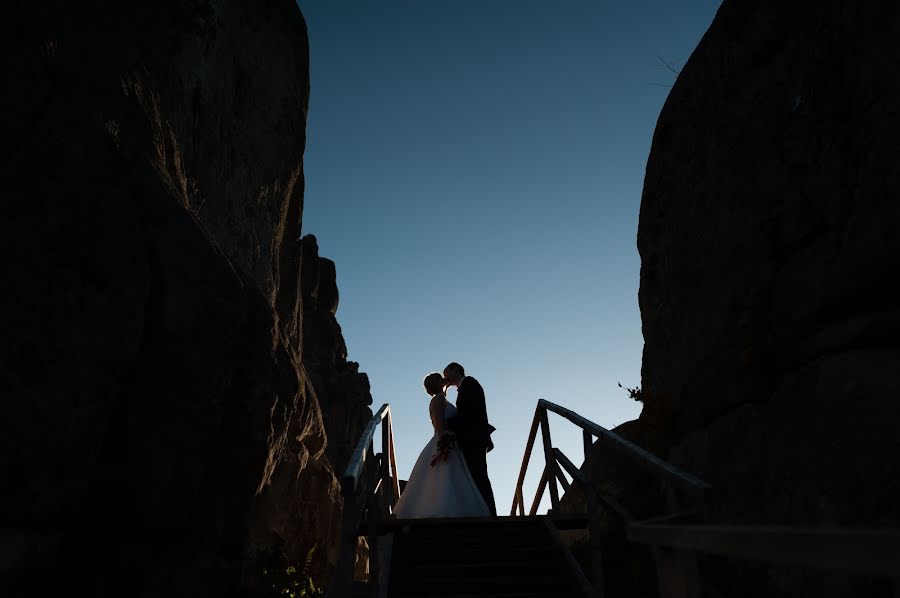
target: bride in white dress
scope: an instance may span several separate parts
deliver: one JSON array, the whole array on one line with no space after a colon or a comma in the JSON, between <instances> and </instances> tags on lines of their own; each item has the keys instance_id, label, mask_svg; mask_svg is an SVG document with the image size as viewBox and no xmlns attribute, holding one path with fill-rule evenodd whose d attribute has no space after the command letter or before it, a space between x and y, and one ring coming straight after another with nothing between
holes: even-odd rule
<instances>
[{"instance_id":1,"label":"bride in white dress","mask_svg":"<svg viewBox=\"0 0 900 598\"><path fill-rule=\"evenodd\" d=\"M490 512L470 473L462 454L456 446L451 446L448 454L435 459L439 452L439 441L446 431L445 421L456 414L456 407L448 401L443 391L444 381L440 373L431 373L424 379L425 391L431 396L430 411L434 434L418 457L408 481L394 509L397 518L427 518L489 516Z\"/></svg>"}]
</instances>

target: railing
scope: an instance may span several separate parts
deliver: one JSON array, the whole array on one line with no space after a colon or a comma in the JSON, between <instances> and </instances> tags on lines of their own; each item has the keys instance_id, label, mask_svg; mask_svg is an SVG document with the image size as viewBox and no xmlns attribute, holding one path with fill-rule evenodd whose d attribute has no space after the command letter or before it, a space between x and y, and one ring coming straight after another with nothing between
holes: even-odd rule
<instances>
[{"instance_id":1,"label":"railing","mask_svg":"<svg viewBox=\"0 0 900 598\"><path fill-rule=\"evenodd\" d=\"M378 528L381 521L390 515L400 495L392 430L390 405L384 404L366 426L341 479L343 509L340 551L334 577L328 592L329 598L351 597L356 552L362 524L364 519L368 537L369 563L369 577L372 595L379 596ZM375 454L373 438L380 423L382 432L382 452Z\"/></svg>"},{"instance_id":2,"label":"railing","mask_svg":"<svg viewBox=\"0 0 900 598\"><path fill-rule=\"evenodd\" d=\"M665 462L635 444L565 408L545 400L538 401L512 503L511 516L526 516L523 485L539 428L542 434L545 466L528 515L535 517L545 491L549 490L552 513L558 515L560 484L565 492L571 486L562 471L583 486L587 500L587 517L591 551L591 571L596 595L604 596L600 518L601 505L626 529L628 541L653 547L660 598L699 598L701 586L696 557L697 553L823 568L850 573L894 577L894 596L900 598L900 533L894 530L822 529L711 525L701 523L704 504L710 484ZM340 552L334 577L328 591L329 598L342 598L352 596L354 567L359 535L369 536L369 577L372 596L380 596L379 530L390 516L400 494L389 405L384 404L367 425L341 479L344 504ZM639 521L613 497L602 493L593 475L592 459L595 436L599 447L648 472L662 483L666 497L666 516ZM585 466L581 472L561 450L552 446L548 417L551 411L582 429ZM373 440L379 424L382 431L381 453L375 453Z\"/></svg>"},{"instance_id":3,"label":"railing","mask_svg":"<svg viewBox=\"0 0 900 598\"><path fill-rule=\"evenodd\" d=\"M698 553L824 568L846 572L894 578L894 595L900 597L900 534L895 530L804 529L800 528L705 525L695 521L703 515L705 496L711 485L678 469L633 443L569 410L543 399L538 402L512 504L511 515L525 516L523 485L537 433L541 428L544 449L545 467L528 515L536 515L545 489L549 488L552 512L559 508L558 481L566 490L569 484L562 472L564 470L583 486L587 500L587 515L591 549L591 570L595 590L602 598L604 591L599 509L600 502L626 530L628 541L651 546L656 564L660 598L699 598L701 587L696 557ZM612 496L604 495L593 478L592 449L595 435L601 448L629 460L662 482L667 500L668 515L658 519L638 521ZM579 470L560 450L552 446L547 412L554 412L583 429L584 471Z\"/></svg>"},{"instance_id":4,"label":"railing","mask_svg":"<svg viewBox=\"0 0 900 598\"><path fill-rule=\"evenodd\" d=\"M536 515L545 490L549 488L552 513L559 510L559 484L567 491L569 484L563 473L563 469L583 486L587 502L587 514L591 553L591 571L595 590L602 598L604 594L599 501L625 525L634 521L634 517L613 497L602 493L593 477L592 465L594 436L603 448L629 460L661 480L666 486L671 510L675 511L679 508L696 512L701 512L704 495L709 488L707 483L674 467L637 445L565 408L542 399L538 403L529 435L512 505L511 516L525 516L523 485L539 427L542 435L545 467L528 515ZM552 445L547 412L556 413L582 429L585 472L580 471L566 455ZM678 555L687 570L697 567L690 562L691 555Z\"/></svg>"}]
</instances>

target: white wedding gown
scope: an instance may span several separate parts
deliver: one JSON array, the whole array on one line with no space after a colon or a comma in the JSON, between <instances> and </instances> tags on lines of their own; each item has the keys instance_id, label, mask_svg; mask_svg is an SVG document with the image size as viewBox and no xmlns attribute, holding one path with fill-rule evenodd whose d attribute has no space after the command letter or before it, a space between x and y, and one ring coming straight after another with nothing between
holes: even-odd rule
<instances>
[{"instance_id":1,"label":"white wedding gown","mask_svg":"<svg viewBox=\"0 0 900 598\"><path fill-rule=\"evenodd\" d=\"M399 518L426 518L490 516L490 511L475 483L460 451L455 446L450 452L447 460L442 460L431 467L431 459L437 451L438 436L436 432L419 455L408 481L393 512ZM456 407L445 399L444 415L445 420L456 415Z\"/></svg>"}]
</instances>

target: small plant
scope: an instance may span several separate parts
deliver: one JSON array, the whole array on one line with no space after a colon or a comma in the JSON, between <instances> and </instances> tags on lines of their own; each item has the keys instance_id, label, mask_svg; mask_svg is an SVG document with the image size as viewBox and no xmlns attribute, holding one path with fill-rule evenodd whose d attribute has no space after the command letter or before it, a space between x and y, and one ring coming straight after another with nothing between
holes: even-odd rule
<instances>
[{"instance_id":1,"label":"small plant","mask_svg":"<svg viewBox=\"0 0 900 598\"><path fill-rule=\"evenodd\" d=\"M57 43L54 39L49 41L45 41L41 44L40 48L42 56L46 58L54 58L56 53L57 47Z\"/></svg>"},{"instance_id":2,"label":"small plant","mask_svg":"<svg viewBox=\"0 0 900 598\"><path fill-rule=\"evenodd\" d=\"M107 120L105 123L105 127L107 132L112 138L117 148L119 145L119 125L117 121L113 120Z\"/></svg>"},{"instance_id":3,"label":"small plant","mask_svg":"<svg viewBox=\"0 0 900 598\"><path fill-rule=\"evenodd\" d=\"M641 388L639 386L631 388L624 386L619 382L618 385L621 388L625 390L629 397L634 400L639 402L643 402L643 397Z\"/></svg>"},{"instance_id":4,"label":"small plant","mask_svg":"<svg viewBox=\"0 0 900 598\"><path fill-rule=\"evenodd\" d=\"M261 598L324 598L324 589L317 586L309 574L316 546L312 547L308 552L302 567L290 562L284 553L281 544L276 544L262 557L262 582L257 595Z\"/></svg>"}]
</instances>

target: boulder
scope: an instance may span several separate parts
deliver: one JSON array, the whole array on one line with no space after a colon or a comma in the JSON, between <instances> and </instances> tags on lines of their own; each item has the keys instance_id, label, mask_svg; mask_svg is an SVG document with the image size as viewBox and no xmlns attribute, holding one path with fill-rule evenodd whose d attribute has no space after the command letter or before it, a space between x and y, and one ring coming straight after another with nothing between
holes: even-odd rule
<instances>
[{"instance_id":1,"label":"boulder","mask_svg":"<svg viewBox=\"0 0 900 598\"><path fill-rule=\"evenodd\" d=\"M219 596L244 588L260 575L258 554L281 545L289 560L301 562L314 546L312 576L324 582L335 562L340 514L339 484L326 454L327 434L312 381L318 374L303 369L299 236L303 198L302 160L309 86L307 37L303 18L293 0L167 0L129 5L97 0L75 3L53 0L39 3L12 2L0 9L0 79L6 106L0 122L0 171L4 180L0 230L4 339L0 347L0 384L3 414L0 438L0 555L0 594L11 596L87 591L96 596Z\"/></svg>"},{"instance_id":2,"label":"boulder","mask_svg":"<svg viewBox=\"0 0 900 598\"><path fill-rule=\"evenodd\" d=\"M900 268L899 202L900 176L895 165L900 155L900 79L893 68L900 54L895 41L900 31L900 6L889 2L846 3L830 0L817 3L725 0L709 29L680 74L659 117L646 170L638 235L641 258L640 304L645 342L642 375L645 406L641 421L667 412L669 448L660 451L677 463L715 486L707 519L725 523L874 528L897 527L900 517L896 497L900 492L900 420L895 402L900 383L900 311L889 281ZM867 580L779 566L712 561L706 569L722 591L733 596L887 596L889 580Z\"/></svg>"},{"instance_id":3,"label":"boulder","mask_svg":"<svg viewBox=\"0 0 900 598\"><path fill-rule=\"evenodd\" d=\"M348 361L346 344L339 324L335 316L338 304L335 262L319 256L317 240L313 235L305 235L301 242L303 261L301 280L303 319L303 364L310 377L318 403L321 407L326 433L330 440L326 452L330 463L339 475L345 469L359 437L373 415L371 408L372 400L368 377L359 371L359 363Z\"/></svg>"}]
</instances>

